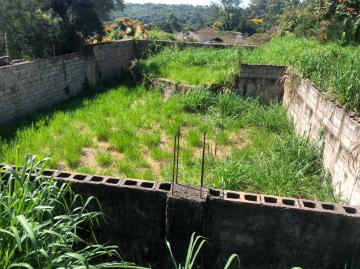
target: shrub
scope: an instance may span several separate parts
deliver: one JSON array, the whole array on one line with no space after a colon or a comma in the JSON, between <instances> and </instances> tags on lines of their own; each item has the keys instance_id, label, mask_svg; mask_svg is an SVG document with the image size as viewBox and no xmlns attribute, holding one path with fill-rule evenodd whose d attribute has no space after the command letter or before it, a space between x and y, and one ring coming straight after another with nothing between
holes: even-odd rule
<instances>
[{"instance_id":1,"label":"shrub","mask_svg":"<svg viewBox=\"0 0 360 269\"><path fill-rule=\"evenodd\" d=\"M145 38L148 36L148 32L145 27L144 24L138 21L127 18L119 18L110 23L105 24L104 27L105 35L102 40L104 42L108 42L113 40L117 40L131 37L138 38ZM94 40L93 44L96 41Z\"/></svg>"}]
</instances>

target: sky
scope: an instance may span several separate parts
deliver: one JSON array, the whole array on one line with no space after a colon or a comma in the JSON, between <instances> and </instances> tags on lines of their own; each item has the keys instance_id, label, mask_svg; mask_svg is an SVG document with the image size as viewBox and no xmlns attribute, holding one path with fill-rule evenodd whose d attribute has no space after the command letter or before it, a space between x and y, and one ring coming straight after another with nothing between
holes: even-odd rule
<instances>
[{"instance_id":1,"label":"sky","mask_svg":"<svg viewBox=\"0 0 360 269\"><path fill-rule=\"evenodd\" d=\"M153 3L172 4L183 4L202 5L209 5L213 2L216 2L216 0L125 0L126 3L141 3L139 4L148 3ZM243 5L247 5L248 4L250 0L243 0Z\"/></svg>"}]
</instances>

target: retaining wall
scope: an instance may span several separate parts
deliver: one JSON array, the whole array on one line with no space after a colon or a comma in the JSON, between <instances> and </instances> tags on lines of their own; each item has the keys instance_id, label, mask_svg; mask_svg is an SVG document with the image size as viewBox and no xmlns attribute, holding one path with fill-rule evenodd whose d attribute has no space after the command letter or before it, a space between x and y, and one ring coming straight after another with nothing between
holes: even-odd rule
<instances>
[{"instance_id":1,"label":"retaining wall","mask_svg":"<svg viewBox=\"0 0 360 269\"><path fill-rule=\"evenodd\" d=\"M247 97L256 97L265 102L274 101L281 102L283 98L284 88L282 78L284 75L285 68L283 66L265 65L255 65L241 64L240 75L237 91L240 95Z\"/></svg>"},{"instance_id":2,"label":"retaining wall","mask_svg":"<svg viewBox=\"0 0 360 269\"><path fill-rule=\"evenodd\" d=\"M241 64L240 75L238 79L237 88L233 90L240 95L246 97L251 97L258 98L264 102L281 102L284 94L284 84L282 79L284 75L285 68L283 66L263 65L249 65ZM178 83L162 78L155 78L152 82L152 87L163 89L163 94L166 99L178 92L184 92L195 88L195 86Z\"/></svg>"},{"instance_id":3,"label":"retaining wall","mask_svg":"<svg viewBox=\"0 0 360 269\"><path fill-rule=\"evenodd\" d=\"M352 260L359 250L360 236L360 210L355 207L295 199L229 191L223 191L205 188L202 197L198 188L167 183L158 183L72 173L52 170L45 170L42 175L46 178L54 177L57 181L70 183L76 192L83 194L85 197L94 196L100 200L105 214L109 216L107 223L103 223L98 232L102 242L119 245L129 259L143 265L151 264L153 268L170 268L169 255L165 246L165 238L170 242L178 261L183 259L190 236L194 231L206 237L208 242L199 261L202 268L223 268L226 259L235 252L241 256L241 268L268 268L287 269L297 266L308 269L343 268L346 262Z\"/></svg>"},{"instance_id":4,"label":"retaining wall","mask_svg":"<svg viewBox=\"0 0 360 269\"><path fill-rule=\"evenodd\" d=\"M323 162L324 166L331 174L336 191L339 193L353 205L360 205L360 186L359 182L360 176L360 122L358 118L351 116L344 111L343 108L328 100L316 87L306 80L301 80L301 83L294 88L290 83L286 83L284 98L284 104L287 108L289 114L293 120L298 134L304 137L308 137L317 142L320 147L323 147Z\"/></svg>"}]
</instances>

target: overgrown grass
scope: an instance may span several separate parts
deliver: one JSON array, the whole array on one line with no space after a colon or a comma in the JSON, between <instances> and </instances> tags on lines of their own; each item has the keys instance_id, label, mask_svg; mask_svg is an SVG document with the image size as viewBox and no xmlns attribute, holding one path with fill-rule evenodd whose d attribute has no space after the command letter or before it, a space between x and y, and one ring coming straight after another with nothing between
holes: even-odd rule
<instances>
[{"instance_id":1,"label":"overgrown grass","mask_svg":"<svg viewBox=\"0 0 360 269\"><path fill-rule=\"evenodd\" d=\"M238 53L236 49L220 49L222 50L211 48L191 48L184 50L174 47L176 48L165 48L161 53L154 55L147 60L143 60L139 62L139 67L147 76L154 77L158 77L159 76L170 79L176 82L185 84L198 85L227 84L235 79L233 77L239 74L239 70Z\"/></svg>"},{"instance_id":2,"label":"overgrown grass","mask_svg":"<svg viewBox=\"0 0 360 269\"><path fill-rule=\"evenodd\" d=\"M41 172L46 162L36 162L34 156L29 156L23 169L15 168L16 169L6 168L7 175L2 169L0 173L0 267L5 269L10 268L25 268L29 269L38 268L139 268L122 260L117 247L98 245L90 230L99 223L102 213L88 210L89 204L96 202L93 197L86 200L71 191L70 186L66 184L60 185L52 181L44 180L39 176L33 179L24 171ZM78 234L88 234L87 238L83 238ZM118 262L108 262L113 260Z\"/></svg>"},{"instance_id":3,"label":"overgrown grass","mask_svg":"<svg viewBox=\"0 0 360 269\"><path fill-rule=\"evenodd\" d=\"M291 65L301 74L305 77L310 79L332 98L336 99L348 109L358 113L360 112L360 46L341 46L340 44L332 43L323 44L303 38L298 38L291 35L286 36L274 38L271 42L260 47L251 52L243 50L243 62L258 64L270 64Z\"/></svg>"},{"instance_id":4,"label":"overgrown grass","mask_svg":"<svg viewBox=\"0 0 360 269\"><path fill-rule=\"evenodd\" d=\"M176 48L167 48L161 52L140 63L140 68L151 77L158 76L182 83L196 85L225 84L230 81L241 72L239 68L239 63L256 64L264 64L287 65L293 66L298 73L311 80L332 98L337 100L349 110L355 112L359 115L360 111L360 46L344 46L334 43L321 44L321 43L303 38L299 38L289 35L274 37L272 41L254 49L250 49L242 47L225 49L203 48L191 48L183 50Z\"/></svg>"},{"instance_id":5,"label":"overgrown grass","mask_svg":"<svg viewBox=\"0 0 360 269\"><path fill-rule=\"evenodd\" d=\"M180 182L195 185L199 184L201 165L201 139L205 130L207 134L206 184L211 187L263 193L269 194L335 201L329 179L322 170L319 152L308 142L300 140L293 135L292 127L287 118L285 110L279 104L262 105L258 100L246 100L231 93L215 94L203 89L191 91L184 95L176 95L166 101L162 98L160 91L147 91L141 86L120 86L91 98L80 99L66 103L53 112L42 114L35 120L19 129L11 128L4 130L0 146L0 162L15 163L17 154L15 149L18 145L20 156L30 152L36 153L42 157L51 156L50 166L53 168L71 170L87 173L133 178L141 178L158 181L171 180L172 174L172 157L175 132L181 127Z\"/></svg>"}]
</instances>

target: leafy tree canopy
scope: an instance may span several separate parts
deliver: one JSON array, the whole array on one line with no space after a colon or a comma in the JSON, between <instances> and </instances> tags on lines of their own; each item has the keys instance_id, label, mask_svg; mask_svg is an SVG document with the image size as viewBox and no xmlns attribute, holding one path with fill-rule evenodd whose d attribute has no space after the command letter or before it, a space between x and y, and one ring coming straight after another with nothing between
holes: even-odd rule
<instances>
[{"instance_id":1,"label":"leafy tree canopy","mask_svg":"<svg viewBox=\"0 0 360 269\"><path fill-rule=\"evenodd\" d=\"M344 43L350 43L355 42L360 43L360 1L356 0L309 0L301 8L287 12L281 19L281 26L283 30L293 32L300 36L311 37L319 39L320 41L339 40Z\"/></svg>"},{"instance_id":2,"label":"leafy tree canopy","mask_svg":"<svg viewBox=\"0 0 360 269\"><path fill-rule=\"evenodd\" d=\"M114 9L122 9L124 4L122 0L89 0L85 1L81 0L0 0L0 36L3 40L6 33L10 57L42 57L57 54L55 55L76 51L87 39L96 34L104 35L102 21L109 18L110 11Z\"/></svg>"},{"instance_id":3,"label":"leafy tree canopy","mask_svg":"<svg viewBox=\"0 0 360 269\"><path fill-rule=\"evenodd\" d=\"M186 30L195 30L203 26L211 25L213 16L211 7L205 6L179 5L153 4L150 3L146 4L137 4L127 3L123 11L114 11L111 16L111 20L120 17L127 17L141 21L149 28L159 29L171 32L180 25L181 29ZM169 22L176 26L169 29ZM175 18L176 18L176 22L174 23Z\"/></svg>"}]
</instances>

